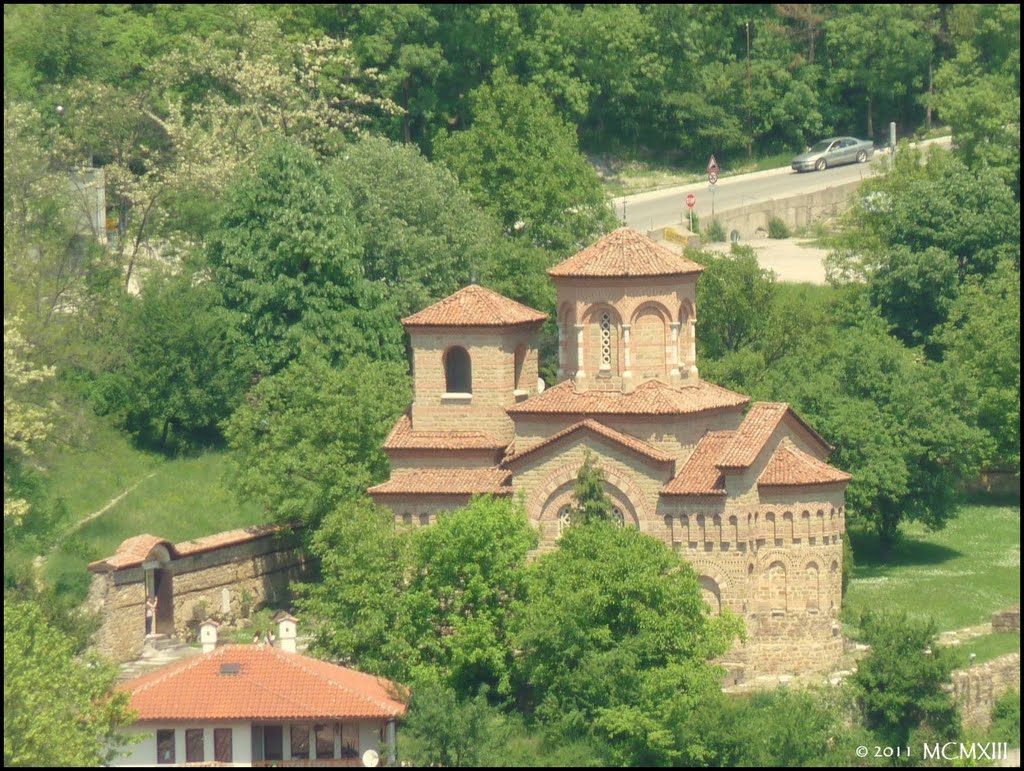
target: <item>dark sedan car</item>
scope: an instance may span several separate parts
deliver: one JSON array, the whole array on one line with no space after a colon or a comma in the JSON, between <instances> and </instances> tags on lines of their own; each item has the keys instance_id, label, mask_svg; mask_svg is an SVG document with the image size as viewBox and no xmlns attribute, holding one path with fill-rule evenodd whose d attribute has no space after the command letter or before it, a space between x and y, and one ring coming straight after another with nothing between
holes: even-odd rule
<instances>
[{"instance_id":1,"label":"dark sedan car","mask_svg":"<svg viewBox=\"0 0 1024 771\"><path fill-rule=\"evenodd\" d=\"M829 167L852 163L863 163L873 156L874 148L872 141L858 139L851 137L836 137L821 141L793 159L790 166L797 171L807 171L814 170L821 171Z\"/></svg>"}]
</instances>

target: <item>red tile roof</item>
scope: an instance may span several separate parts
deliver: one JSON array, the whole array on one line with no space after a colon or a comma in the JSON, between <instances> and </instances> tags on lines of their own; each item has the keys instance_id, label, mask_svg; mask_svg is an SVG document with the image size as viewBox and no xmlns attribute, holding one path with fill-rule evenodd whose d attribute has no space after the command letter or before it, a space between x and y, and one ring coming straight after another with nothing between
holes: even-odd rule
<instances>
[{"instance_id":1,"label":"red tile roof","mask_svg":"<svg viewBox=\"0 0 1024 771\"><path fill-rule=\"evenodd\" d=\"M781 421L788 416L809 433L811 437L820 443L824 452L830 452L833 448L785 403L772 403L760 402L753 405L736 431L730 444L724 451L717 465L722 468L746 468L752 464L774 432Z\"/></svg>"},{"instance_id":2,"label":"red tile roof","mask_svg":"<svg viewBox=\"0 0 1024 771\"><path fill-rule=\"evenodd\" d=\"M623 227L616 230L548 271L552 277L626 277L680 275L700 273L705 269L698 264L671 251L632 229Z\"/></svg>"},{"instance_id":3,"label":"red tile roof","mask_svg":"<svg viewBox=\"0 0 1024 771\"><path fill-rule=\"evenodd\" d=\"M509 414L567 414L590 415L602 414L621 415L670 415L687 414L720 408L737 407L748 403L750 398L702 380L692 385L671 386L656 380L647 381L628 394L617 391L588 391L576 394L573 381L567 380L539 394L506 409Z\"/></svg>"},{"instance_id":4,"label":"red tile roof","mask_svg":"<svg viewBox=\"0 0 1024 771\"><path fill-rule=\"evenodd\" d=\"M370 488L367 492L373 495L402 494L444 494L463 495L486 494L511 494L511 488L506 486L511 474L507 470L489 468L481 469L463 469L435 468L396 472L388 481Z\"/></svg>"},{"instance_id":5,"label":"red tile roof","mask_svg":"<svg viewBox=\"0 0 1024 771\"><path fill-rule=\"evenodd\" d=\"M825 484L844 483L851 480L852 476L820 460L801 450L787 437L779 444L758 480L758 486L807 486Z\"/></svg>"},{"instance_id":6,"label":"red tile roof","mask_svg":"<svg viewBox=\"0 0 1024 771\"><path fill-rule=\"evenodd\" d=\"M547 318L546 314L519 303L478 285L473 284L402 320L404 326L505 326L540 323Z\"/></svg>"},{"instance_id":7,"label":"red tile roof","mask_svg":"<svg viewBox=\"0 0 1024 771\"><path fill-rule=\"evenodd\" d=\"M90 563L88 569L93 572L107 572L141 565L149 556L154 546L164 545L172 558L179 558L259 539L288 529L275 525L261 525L242 529L232 530L172 545L168 540L147 534L130 537L121 543L115 553L110 557Z\"/></svg>"},{"instance_id":8,"label":"red tile roof","mask_svg":"<svg viewBox=\"0 0 1024 771\"><path fill-rule=\"evenodd\" d=\"M480 431L412 431L411 417L407 414L400 417L383 445L384 450L407 449L441 449L446 450L479 449L501 450L508 444L488 433Z\"/></svg>"},{"instance_id":9,"label":"red tile roof","mask_svg":"<svg viewBox=\"0 0 1024 771\"><path fill-rule=\"evenodd\" d=\"M505 458L504 465L509 465L576 432L585 430L592 432L626 448L659 462L666 463L674 463L674 457L660 450L646 442L608 427L592 419L587 419L571 426L559 432L539 443L521 452L511 454Z\"/></svg>"},{"instance_id":10,"label":"red tile roof","mask_svg":"<svg viewBox=\"0 0 1024 771\"><path fill-rule=\"evenodd\" d=\"M400 699L402 689L389 681L295 653L288 653L276 648L256 645L228 645L121 684L118 689L130 693L130 708L137 712L139 721L188 721L354 719L385 719L403 715L406 708ZM222 673L222 665L237 664L237 674Z\"/></svg>"},{"instance_id":11,"label":"red tile roof","mask_svg":"<svg viewBox=\"0 0 1024 771\"><path fill-rule=\"evenodd\" d=\"M723 451L729 444L733 437L734 432L730 431L707 432L697 445L693 452L674 479L662 488L662 495L726 495L724 477L716 465Z\"/></svg>"}]
</instances>

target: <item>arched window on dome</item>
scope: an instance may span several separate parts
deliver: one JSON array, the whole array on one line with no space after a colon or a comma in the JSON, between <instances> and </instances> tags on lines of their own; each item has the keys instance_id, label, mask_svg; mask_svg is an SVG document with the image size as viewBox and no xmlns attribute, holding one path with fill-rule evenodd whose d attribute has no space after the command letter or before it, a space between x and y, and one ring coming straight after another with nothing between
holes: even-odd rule
<instances>
[{"instance_id":1,"label":"arched window on dome","mask_svg":"<svg viewBox=\"0 0 1024 771\"><path fill-rule=\"evenodd\" d=\"M446 393L472 393L472 374L470 357L466 349L459 346L454 346L446 351L444 358Z\"/></svg>"},{"instance_id":2,"label":"arched window on dome","mask_svg":"<svg viewBox=\"0 0 1024 771\"><path fill-rule=\"evenodd\" d=\"M599 326L600 332L600 365L601 369L610 369L612 357L612 322L610 314L606 312L600 316Z\"/></svg>"}]
</instances>

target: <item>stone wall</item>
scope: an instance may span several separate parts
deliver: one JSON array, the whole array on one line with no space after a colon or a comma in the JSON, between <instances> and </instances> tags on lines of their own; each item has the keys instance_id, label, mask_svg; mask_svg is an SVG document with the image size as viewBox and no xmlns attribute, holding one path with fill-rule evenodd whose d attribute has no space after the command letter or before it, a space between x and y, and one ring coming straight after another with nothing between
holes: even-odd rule
<instances>
[{"instance_id":1,"label":"stone wall","mask_svg":"<svg viewBox=\"0 0 1024 771\"><path fill-rule=\"evenodd\" d=\"M968 669L954 671L952 675L953 694L966 725L986 727L990 724L992 710L996 701L1007 691L1020 689L1020 653L1012 653Z\"/></svg>"},{"instance_id":2,"label":"stone wall","mask_svg":"<svg viewBox=\"0 0 1024 771\"><path fill-rule=\"evenodd\" d=\"M1020 605L1017 604L1009 608L997 612L993 614L991 620L993 631L998 632L1020 632Z\"/></svg>"},{"instance_id":3,"label":"stone wall","mask_svg":"<svg viewBox=\"0 0 1024 771\"><path fill-rule=\"evenodd\" d=\"M262 604L285 604L290 600L289 583L304 578L308 566L294 539L274 534L242 543L213 549L171 560L167 566L172 582L175 636L180 640L189 640L196 623L208 616L231 624ZM86 608L102 615L102 625L94 637L95 649L119 663L137 658L143 649L145 632L145 581L143 567L137 566L98 574L93 577Z\"/></svg>"}]
</instances>

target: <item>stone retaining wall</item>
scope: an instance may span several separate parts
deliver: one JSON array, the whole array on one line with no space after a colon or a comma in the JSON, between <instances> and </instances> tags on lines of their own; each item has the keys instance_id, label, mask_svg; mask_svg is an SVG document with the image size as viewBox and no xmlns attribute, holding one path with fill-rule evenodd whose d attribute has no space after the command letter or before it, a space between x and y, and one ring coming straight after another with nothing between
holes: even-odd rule
<instances>
[{"instance_id":1,"label":"stone retaining wall","mask_svg":"<svg viewBox=\"0 0 1024 771\"><path fill-rule=\"evenodd\" d=\"M985 727L989 725L994 704L1005 692L1020 689L1020 653L1012 653L968 669L954 671L952 675L953 693L955 701L960 709L965 725Z\"/></svg>"}]
</instances>

